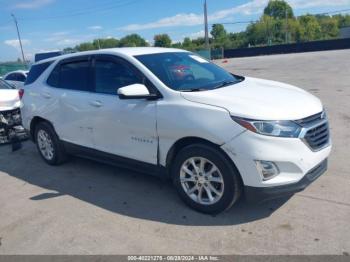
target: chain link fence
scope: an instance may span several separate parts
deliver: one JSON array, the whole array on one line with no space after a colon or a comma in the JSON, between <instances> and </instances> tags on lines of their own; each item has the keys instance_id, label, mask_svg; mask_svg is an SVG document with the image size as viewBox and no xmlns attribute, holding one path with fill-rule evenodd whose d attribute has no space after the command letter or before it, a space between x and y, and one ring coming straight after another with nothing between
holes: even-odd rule
<instances>
[{"instance_id":1,"label":"chain link fence","mask_svg":"<svg viewBox=\"0 0 350 262\"><path fill-rule=\"evenodd\" d=\"M26 70L26 67L21 63L0 63L0 76L3 76L9 72L19 70Z\"/></svg>"}]
</instances>

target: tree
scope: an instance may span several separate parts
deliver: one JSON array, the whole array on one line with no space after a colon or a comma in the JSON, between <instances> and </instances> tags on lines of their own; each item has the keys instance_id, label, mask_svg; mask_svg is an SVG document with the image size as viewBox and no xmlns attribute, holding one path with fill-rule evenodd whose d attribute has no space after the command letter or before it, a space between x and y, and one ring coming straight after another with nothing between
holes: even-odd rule
<instances>
[{"instance_id":1,"label":"tree","mask_svg":"<svg viewBox=\"0 0 350 262\"><path fill-rule=\"evenodd\" d=\"M77 50L75 48L67 47L69 48L65 48L64 47L63 52L67 54L76 52Z\"/></svg>"},{"instance_id":2,"label":"tree","mask_svg":"<svg viewBox=\"0 0 350 262\"><path fill-rule=\"evenodd\" d=\"M171 47L172 41L169 35L167 34L159 34L154 36L154 46L157 47Z\"/></svg>"},{"instance_id":3,"label":"tree","mask_svg":"<svg viewBox=\"0 0 350 262\"><path fill-rule=\"evenodd\" d=\"M77 50L78 51L83 51L96 50L96 47L90 42L84 42L86 43L82 43L74 48Z\"/></svg>"},{"instance_id":4,"label":"tree","mask_svg":"<svg viewBox=\"0 0 350 262\"><path fill-rule=\"evenodd\" d=\"M182 43L180 42L176 42L178 43L174 43L170 46L173 48L177 48L181 49L182 47Z\"/></svg>"},{"instance_id":5,"label":"tree","mask_svg":"<svg viewBox=\"0 0 350 262\"><path fill-rule=\"evenodd\" d=\"M303 15L298 18L300 25L300 38L299 40L303 42L321 39L321 28L315 16L311 15Z\"/></svg>"},{"instance_id":6,"label":"tree","mask_svg":"<svg viewBox=\"0 0 350 262\"><path fill-rule=\"evenodd\" d=\"M283 0L270 0L267 6L264 10L264 15L267 15L272 17L276 19L285 19L286 17L286 11L287 13L287 18L294 18L294 15L292 7L285 1Z\"/></svg>"},{"instance_id":7,"label":"tree","mask_svg":"<svg viewBox=\"0 0 350 262\"><path fill-rule=\"evenodd\" d=\"M331 16L327 15L304 15L297 18L294 17L292 8L283 0L270 0L264 11L264 13L257 22L252 23L247 27L245 31L237 33L228 33L222 24L216 24L212 26L210 42L213 48L223 48L227 49L234 48L240 48L250 46L261 46L285 43L287 31L287 39L289 43L310 41L324 39L332 39L337 38L341 27L350 26L350 15L335 15ZM65 48L64 51L68 53L78 51L92 50L101 48L149 46L146 40L137 34L132 34L126 36L119 40L114 38L100 39L96 39L91 42L82 43L73 48ZM195 39L187 37L181 42L171 44L171 37L167 34L159 34L154 36L154 45L159 46L181 48L192 51L203 49L205 45L205 40L202 36ZM286 20L286 10L288 15Z\"/></svg>"},{"instance_id":8,"label":"tree","mask_svg":"<svg viewBox=\"0 0 350 262\"><path fill-rule=\"evenodd\" d=\"M268 45L273 43L274 42L280 42L279 39L278 33L281 29L281 21L276 20L272 17L267 15L263 15L259 21L255 23L250 24L247 29L246 32L248 43L251 45Z\"/></svg>"},{"instance_id":9,"label":"tree","mask_svg":"<svg viewBox=\"0 0 350 262\"><path fill-rule=\"evenodd\" d=\"M331 17L335 19L336 21L337 19L338 28L347 27L349 27L350 25L350 15L348 14L346 15L336 15Z\"/></svg>"},{"instance_id":10,"label":"tree","mask_svg":"<svg viewBox=\"0 0 350 262\"><path fill-rule=\"evenodd\" d=\"M93 45L94 45L96 49L114 48L119 46L119 41L117 39L113 38L107 38L105 39L96 39L93 41Z\"/></svg>"},{"instance_id":11,"label":"tree","mask_svg":"<svg viewBox=\"0 0 350 262\"><path fill-rule=\"evenodd\" d=\"M229 49L236 48L241 48L246 47L248 43L247 42L247 36L246 32L240 32L238 33L231 33L228 35L229 41L229 46L226 48L231 48Z\"/></svg>"},{"instance_id":12,"label":"tree","mask_svg":"<svg viewBox=\"0 0 350 262\"><path fill-rule=\"evenodd\" d=\"M320 15L315 17L317 18L317 19L321 28L321 31L322 39L331 39L335 38L339 36L339 32L338 21L329 16L324 15Z\"/></svg>"},{"instance_id":13,"label":"tree","mask_svg":"<svg viewBox=\"0 0 350 262\"><path fill-rule=\"evenodd\" d=\"M120 39L119 44L120 47L142 47L149 46L149 45L144 38L137 34L130 34Z\"/></svg>"},{"instance_id":14,"label":"tree","mask_svg":"<svg viewBox=\"0 0 350 262\"><path fill-rule=\"evenodd\" d=\"M224 46L225 43L228 39L227 33L223 25L221 24L214 24L212 27L211 34L213 38L214 42L214 44L216 47L220 47Z\"/></svg>"},{"instance_id":15,"label":"tree","mask_svg":"<svg viewBox=\"0 0 350 262\"><path fill-rule=\"evenodd\" d=\"M184 38L182 45L182 46L184 49L192 51L195 50L195 46L193 45L192 41L189 37L185 37L187 38Z\"/></svg>"}]
</instances>

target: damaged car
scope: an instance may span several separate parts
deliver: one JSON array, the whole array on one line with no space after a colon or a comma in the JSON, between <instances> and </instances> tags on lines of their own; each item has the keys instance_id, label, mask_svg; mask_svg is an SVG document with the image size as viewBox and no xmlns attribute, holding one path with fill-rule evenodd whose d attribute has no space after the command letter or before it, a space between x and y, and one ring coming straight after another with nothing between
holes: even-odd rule
<instances>
[{"instance_id":1,"label":"damaged car","mask_svg":"<svg viewBox=\"0 0 350 262\"><path fill-rule=\"evenodd\" d=\"M21 113L21 99L23 94L23 90L18 90L14 87L6 82L0 78L0 145L11 143L15 143L27 137L25 130L22 126Z\"/></svg>"},{"instance_id":2,"label":"damaged car","mask_svg":"<svg viewBox=\"0 0 350 262\"><path fill-rule=\"evenodd\" d=\"M228 209L242 196L249 200L258 201L294 194L307 187L327 170L327 160L331 151L331 140L327 115L321 101L310 93L291 85L273 81L235 75L197 55L183 50L160 48L118 48L69 54L40 61L32 66L25 85L23 116L23 125L29 132L43 160L50 165L61 165L70 154L171 178L181 198L193 209L206 213L218 213Z\"/></svg>"}]
</instances>

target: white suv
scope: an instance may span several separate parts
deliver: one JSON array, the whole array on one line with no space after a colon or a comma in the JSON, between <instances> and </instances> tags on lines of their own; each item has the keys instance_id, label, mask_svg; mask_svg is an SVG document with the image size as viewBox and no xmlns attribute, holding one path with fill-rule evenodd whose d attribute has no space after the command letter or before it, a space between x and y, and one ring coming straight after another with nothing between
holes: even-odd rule
<instances>
[{"instance_id":1,"label":"white suv","mask_svg":"<svg viewBox=\"0 0 350 262\"><path fill-rule=\"evenodd\" d=\"M181 198L191 207L204 213L218 213L231 207L243 193L249 199L263 200L300 191L327 170L327 159L331 150L328 122L320 100L299 88L286 84L234 75L194 54L183 50L156 48L122 48L78 53L48 59L33 65L27 79L24 96L23 121L44 160L49 164L56 165L65 161L67 154L73 154L172 178Z\"/></svg>"}]
</instances>

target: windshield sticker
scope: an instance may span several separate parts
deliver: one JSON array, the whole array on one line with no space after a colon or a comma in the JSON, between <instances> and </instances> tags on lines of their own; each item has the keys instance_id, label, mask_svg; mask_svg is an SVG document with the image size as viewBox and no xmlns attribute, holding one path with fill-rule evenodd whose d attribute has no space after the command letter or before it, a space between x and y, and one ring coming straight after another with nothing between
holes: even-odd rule
<instances>
[{"instance_id":1,"label":"windshield sticker","mask_svg":"<svg viewBox=\"0 0 350 262\"><path fill-rule=\"evenodd\" d=\"M198 62L203 63L210 63L208 61L198 56L194 55L190 55L190 57Z\"/></svg>"}]
</instances>

